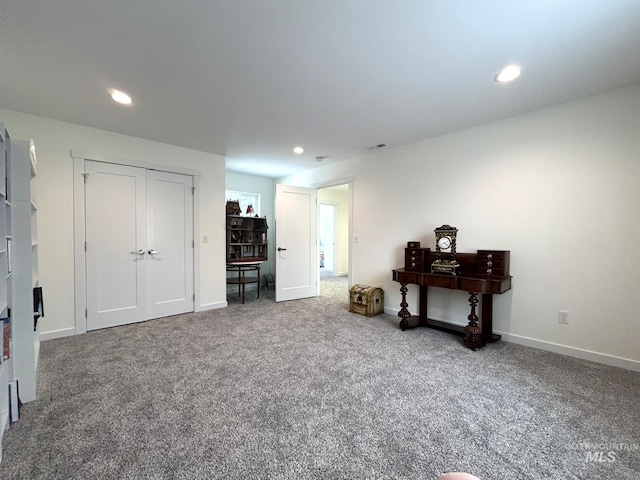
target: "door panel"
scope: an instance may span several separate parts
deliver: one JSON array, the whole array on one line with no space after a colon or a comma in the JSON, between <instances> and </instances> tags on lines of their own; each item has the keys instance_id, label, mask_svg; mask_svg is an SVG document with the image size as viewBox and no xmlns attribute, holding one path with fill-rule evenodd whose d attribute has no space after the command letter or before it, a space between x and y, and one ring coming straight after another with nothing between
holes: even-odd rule
<instances>
[{"instance_id":1,"label":"door panel","mask_svg":"<svg viewBox=\"0 0 640 480\"><path fill-rule=\"evenodd\" d=\"M85 161L85 195L87 302L87 331L132 323L194 310L193 251L193 214L192 177L134 167L99 162Z\"/></svg>"},{"instance_id":2,"label":"door panel","mask_svg":"<svg viewBox=\"0 0 640 480\"><path fill-rule=\"evenodd\" d=\"M86 181L85 195L86 207L86 253L87 275L87 330L91 330L130 323L146 319L146 273L144 249L146 245L145 225L137 220L145 216L145 171L138 168L89 161L85 162Z\"/></svg>"},{"instance_id":3,"label":"door panel","mask_svg":"<svg viewBox=\"0 0 640 480\"><path fill-rule=\"evenodd\" d=\"M193 244L192 177L184 175L154 171L149 171L147 177L147 248L148 298L149 318L155 318L187 312L194 310L193 291Z\"/></svg>"},{"instance_id":4,"label":"door panel","mask_svg":"<svg viewBox=\"0 0 640 480\"><path fill-rule=\"evenodd\" d=\"M276 302L316 296L318 288L318 278L316 190L307 188L287 186L276 184L276 193Z\"/></svg>"}]
</instances>

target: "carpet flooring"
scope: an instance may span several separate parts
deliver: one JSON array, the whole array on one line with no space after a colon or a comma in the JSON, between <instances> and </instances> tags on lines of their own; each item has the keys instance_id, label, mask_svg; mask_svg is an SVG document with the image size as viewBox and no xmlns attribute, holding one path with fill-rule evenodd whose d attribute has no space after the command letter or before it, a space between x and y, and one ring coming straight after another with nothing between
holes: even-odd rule
<instances>
[{"instance_id":1,"label":"carpet flooring","mask_svg":"<svg viewBox=\"0 0 640 480\"><path fill-rule=\"evenodd\" d=\"M181 315L44 342L41 347L38 399L22 407L22 418L5 433L0 479L435 479L446 471L467 471L484 480L556 479L633 480L640 479L640 373L620 369L499 341L475 352L464 348L459 337L423 327L402 333L396 316L383 314L371 318L349 313L346 278L323 275L320 297L275 304L272 290L262 290L259 300L249 291L244 305L232 294L226 309Z\"/></svg>"}]
</instances>

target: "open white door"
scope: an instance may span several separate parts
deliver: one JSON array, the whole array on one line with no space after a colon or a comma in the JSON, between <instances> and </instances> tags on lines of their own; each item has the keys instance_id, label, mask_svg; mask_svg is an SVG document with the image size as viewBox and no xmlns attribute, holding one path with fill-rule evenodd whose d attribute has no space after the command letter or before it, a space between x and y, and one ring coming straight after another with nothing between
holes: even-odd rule
<instances>
[{"instance_id":1,"label":"open white door","mask_svg":"<svg viewBox=\"0 0 640 480\"><path fill-rule=\"evenodd\" d=\"M318 292L317 216L316 203L316 190L308 188L289 186L277 184L275 201L276 273L276 284L275 288L276 302L317 296Z\"/></svg>"}]
</instances>

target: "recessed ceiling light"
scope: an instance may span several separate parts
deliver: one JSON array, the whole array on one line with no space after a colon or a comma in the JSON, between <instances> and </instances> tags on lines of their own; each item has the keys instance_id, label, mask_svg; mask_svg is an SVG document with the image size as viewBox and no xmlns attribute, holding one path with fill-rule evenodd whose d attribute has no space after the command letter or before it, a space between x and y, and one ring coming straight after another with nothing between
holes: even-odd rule
<instances>
[{"instance_id":1,"label":"recessed ceiling light","mask_svg":"<svg viewBox=\"0 0 640 480\"><path fill-rule=\"evenodd\" d=\"M124 105L128 105L132 104L132 100L130 96L127 94L123 92L118 90L112 89L110 92L111 98L116 102Z\"/></svg>"},{"instance_id":2,"label":"recessed ceiling light","mask_svg":"<svg viewBox=\"0 0 640 480\"><path fill-rule=\"evenodd\" d=\"M298 155L301 154L305 151L304 150L302 147L298 146L293 149L293 152Z\"/></svg>"},{"instance_id":3,"label":"recessed ceiling light","mask_svg":"<svg viewBox=\"0 0 640 480\"><path fill-rule=\"evenodd\" d=\"M494 78L495 81L499 83L505 83L510 82L516 79L520 76L522 72L522 68L516 65L509 65L501 70Z\"/></svg>"}]
</instances>

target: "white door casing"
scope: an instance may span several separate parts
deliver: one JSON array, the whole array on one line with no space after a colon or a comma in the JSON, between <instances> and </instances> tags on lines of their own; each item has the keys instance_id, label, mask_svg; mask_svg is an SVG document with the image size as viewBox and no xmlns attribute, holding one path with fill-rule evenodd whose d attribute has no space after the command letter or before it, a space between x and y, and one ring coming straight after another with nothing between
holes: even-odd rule
<instances>
[{"instance_id":1,"label":"white door casing","mask_svg":"<svg viewBox=\"0 0 640 480\"><path fill-rule=\"evenodd\" d=\"M276 184L275 208L276 270L276 302L317 296L318 292L317 210L315 189Z\"/></svg>"}]
</instances>

